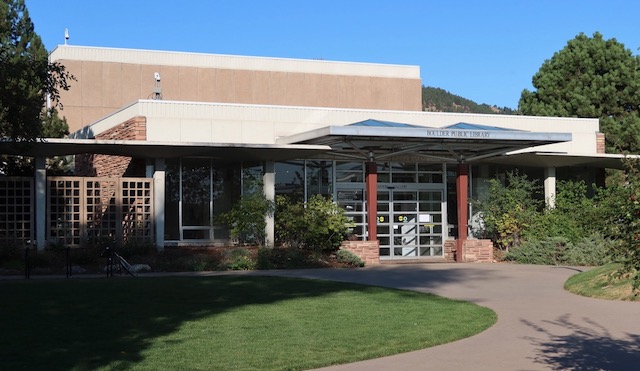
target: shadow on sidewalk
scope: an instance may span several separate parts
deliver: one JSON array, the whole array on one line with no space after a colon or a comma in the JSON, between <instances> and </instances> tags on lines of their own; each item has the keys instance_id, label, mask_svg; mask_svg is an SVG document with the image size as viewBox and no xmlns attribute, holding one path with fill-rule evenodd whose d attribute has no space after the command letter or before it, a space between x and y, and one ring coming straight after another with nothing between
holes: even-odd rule
<instances>
[{"instance_id":1,"label":"shadow on sidewalk","mask_svg":"<svg viewBox=\"0 0 640 371\"><path fill-rule=\"evenodd\" d=\"M546 365L553 369L572 370L638 370L640 366L640 335L627 334L625 338L614 338L606 327L587 318L573 321L568 313L553 321L546 321L538 325L522 319L522 322L539 333L539 337L526 337L537 349L537 353L533 360L537 363ZM637 319L629 318L630 324Z\"/></svg>"}]
</instances>

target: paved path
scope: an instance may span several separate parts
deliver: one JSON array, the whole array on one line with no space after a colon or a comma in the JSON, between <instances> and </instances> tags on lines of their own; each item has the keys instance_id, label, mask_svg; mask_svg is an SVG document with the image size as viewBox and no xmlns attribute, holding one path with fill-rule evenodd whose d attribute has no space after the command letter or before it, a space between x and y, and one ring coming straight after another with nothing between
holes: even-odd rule
<instances>
[{"instance_id":1,"label":"paved path","mask_svg":"<svg viewBox=\"0 0 640 371\"><path fill-rule=\"evenodd\" d=\"M497 324L476 336L440 346L393 356L326 368L326 370L545 370L640 370L640 302L619 302L581 297L562 290L564 281L579 270L574 268L501 264L416 264L412 265L387 265L356 269L338 269L271 271L260 272L260 274L315 278L368 284L435 293L442 296L470 301L494 309L498 315Z\"/></svg>"}]
</instances>

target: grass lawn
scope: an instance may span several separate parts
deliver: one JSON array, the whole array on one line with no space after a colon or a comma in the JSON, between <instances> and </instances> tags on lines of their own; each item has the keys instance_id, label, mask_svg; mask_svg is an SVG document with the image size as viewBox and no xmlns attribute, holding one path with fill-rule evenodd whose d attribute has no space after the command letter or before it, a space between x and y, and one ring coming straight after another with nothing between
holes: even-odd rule
<instances>
[{"instance_id":1,"label":"grass lawn","mask_svg":"<svg viewBox=\"0 0 640 371\"><path fill-rule=\"evenodd\" d=\"M579 295L597 298L613 300L640 301L640 296L633 292L630 278L626 277L614 278L614 275L619 267L616 263L607 265L574 275L567 280L565 284L565 289Z\"/></svg>"},{"instance_id":2,"label":"grass lawn","mask_svg":"<svg viewBox=\"0 0 640 371\"><path fill-rule=\"evenodd\" d=\"M4 370L157 370L161 369L188 370L305 369L366 359L429 347L467 337L485 330L497 321L494 311L472 304L421 293L326 281L265 277L216 276L208 277L117 278L0 282L1 307L0 361Z\"/></svg>"}]
</instances>

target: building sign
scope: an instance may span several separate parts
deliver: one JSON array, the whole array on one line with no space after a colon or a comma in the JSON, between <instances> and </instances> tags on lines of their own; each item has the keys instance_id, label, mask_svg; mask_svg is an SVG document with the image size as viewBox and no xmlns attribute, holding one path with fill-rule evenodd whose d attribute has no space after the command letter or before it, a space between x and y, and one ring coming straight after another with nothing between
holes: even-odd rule
<instances>
[{"instance_id":1,"label":"building sign","mask_svg":"<svg viewBox=\"0 0 640 371\"><path fill-rule=\"evenodd\" d=\"M490 138L490 131L482 130L456 130L434 129L432 130L426 130L426 135L430 137L445 138Z\"/></svg>"}]
</instances>

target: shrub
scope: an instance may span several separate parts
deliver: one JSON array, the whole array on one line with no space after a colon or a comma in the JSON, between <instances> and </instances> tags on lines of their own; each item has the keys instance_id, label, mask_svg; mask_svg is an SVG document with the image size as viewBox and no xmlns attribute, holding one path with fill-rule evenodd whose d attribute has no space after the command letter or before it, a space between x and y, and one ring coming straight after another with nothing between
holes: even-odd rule
<instances>
[{"instance_id":1,"label":"shrub","mask_svg":"<svg viewBox=\"0 0 640 371\"><path fill-rule=\"evenodd\" d=\"M230 231L231 237L237 239L240 245L255 244L262 245L265 240L266 217L273 214L275 207L274 203L266 198L263 193L258 192L244 195L239 201L235 203L231 210L218 216L216 220L231 227Z\"/></svg>"},{"instance_id":2,"label":"shrub","mask_svg":"<svg viewBox=\"0 0 640 371\"><path fill-rule=\"evenodd\" d=\"M611 262L611 242L598 233L595 233L588 236L580 238L574 243L563 237L557 236L551 237L547 237L537 240L528 240L524 242L519 246L514 248L507 254L506 259L520 263L527 264L537 264L556 265L560 264L584 266L596 266L605 264Z\"/></svg>"},{"instance_id":3,"label":"shrub","mask_svg":"<svg viewBox=\"0 0 640 371\"><path fill-rule=\"evenodd\" d=\"M344 264L355 267L362 267L366 264L359 257L350 251L348 250L339 250L336 254L337 261Z\"/></svg>"},{"instance_id":4,"label":"shrub","mask_svg":"<svg viewBox=\"0 0 640 371\"><path fill-rule=\"evenodd\" d=\"M541 188L535 181L527 179L527 175L520 175L515 171L506 174L506 183L502 184L498 179L490 180L489 192L484 199L472 201L476 208L480 213L484 230L480 234L493 240L499 248L508 252L510 248L519 245L526 230L532 225L537 213L542 209L543 203L539 196Z\"/></svg>"},{"instance_id":5,"label":"shrub","mask_svg":"<svg viewBox=\"0 0 640 371\"><path fill-rule=\"evenodd\" d=\"M276 240L279 244L294 247L300 247L317 251L332 251L337 250L349 231L350 223L343 210L337 204L321 195L313 195L306 204L301 203L291 204L286 197L280 196L276 199L277 210L275 215L276 231Z\"/></svg>"},{"instance_id":6,"label":"shrub","mask_svg":"<svg viewBox=\"0 0 640 371\"><path fill-rule=\"evenodd\" d=\"M560 237L547 237L539 240L535 240L525 241L520 245L510 250L504 259L524 264L555 265L562 263L564 253L570 243L566 238Z\"/></svg>"},{"instance_id":7,"label":"shrub","mask_svg":"<svg viewBox=\"0 0 640 371\"><path fill-rule=\"evenodd\" d=\"M235 248L225 251L224 255L223 262L219 268L230 270L252 270L256 268L256 261L254 260L250 251L244 248Z\"/></svg>"},{"instance_id":8,"label":"shrub","mask_svg":"<svg viewBox=\"0 0 640 371\"><path fill-rule=\"evenodd\" d=\"M321 251L316 251L294 247L280 247L270 248L259 248L256 263L256 269L284 269L313 268L326 267L330 265L327 256L327 252Z\"/></svg>"},{"instance_id":9,"label":"shrub","mask_svg":"<svg viewBox=\"0 0 640 371\"><path fill-rule=\"evenodd\" d=\"M581 238L575 243L567 247L564 257L565 264L584 266L598 266L610 263L611 261L611 251L612 245L611 241L606 239L600 233L593 233L595 234Z\"/></svg>"}]
</instances>

